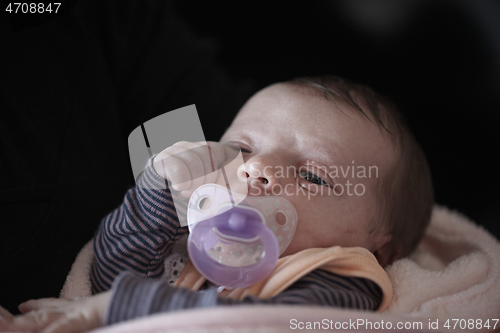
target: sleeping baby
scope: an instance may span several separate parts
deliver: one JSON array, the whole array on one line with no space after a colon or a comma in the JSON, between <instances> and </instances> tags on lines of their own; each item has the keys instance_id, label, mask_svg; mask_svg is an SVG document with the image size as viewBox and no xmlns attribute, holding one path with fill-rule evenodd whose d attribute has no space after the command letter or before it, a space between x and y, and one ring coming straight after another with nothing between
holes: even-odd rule
<instances>
[{"instance_id":1,"label":"sleeping baby","mask_svg":"<svg viewBox=\"0 0 500 333\"><path fill-rule=\"evenodd\" d=\"M247 304L275 304L324 306L383 311L391 303L392 287L383 267L411 253L419 242L429 222L434 199L430 174L425 156L393 103L368 88L333 76L298 79L270 86L255 94L242 108L219 142L199 143L179 142L150 159L136 186L128 191L121 206L104 218L94 240L95 257L91 277L94 296L74 301L55 299L32 300L20 305L21 316L13 317L2 310L5 318L0 324L1 329L58 332L78 332L156 313L193 308ZM231 175L245 185L249 197L284 197L294 208L298 217L295 233L286 248L282 248L276 266L263 280L252 285L238 288L220 288L209 281L189 262L181 262L174 274L165 279L165 261L176 244L188 234L188 228L180 225L186 210L174 206L174 200L188 199L200 185L208 183L227 184L227 179L212 171L221 167L235 148L241 151L244 163Z\"/></svg>"}]
</instances>

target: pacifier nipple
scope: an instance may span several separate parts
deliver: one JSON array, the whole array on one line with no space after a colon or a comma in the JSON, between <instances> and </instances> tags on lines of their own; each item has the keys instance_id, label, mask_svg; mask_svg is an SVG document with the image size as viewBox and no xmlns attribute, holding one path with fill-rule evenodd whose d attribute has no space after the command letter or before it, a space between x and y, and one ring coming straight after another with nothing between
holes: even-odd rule
<instances>
[{"instance_id":1,"label":"pacifier nipple","mask_svg":"<svg viewBox=\"0 0 500 333\"><path fill-rule=\"evenodd\" d=\"M229 227L233 230L236 231L242 231L245 227L246 219L245 215L242 214L237 212L233 212L229 217L228 222Z\"/></svg>"}]
</instances>

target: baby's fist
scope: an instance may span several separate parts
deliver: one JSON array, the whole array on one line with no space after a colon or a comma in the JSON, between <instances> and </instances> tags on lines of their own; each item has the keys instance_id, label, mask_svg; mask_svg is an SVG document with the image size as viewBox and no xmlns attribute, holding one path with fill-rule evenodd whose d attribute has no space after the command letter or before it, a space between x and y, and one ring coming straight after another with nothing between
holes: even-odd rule
<instances>
[{"instance_id":1,"label":"baby's fist","mask_svg":"<svg viewBox=\"0 0 500 333\"><path fill-rule=\"evenodd\" d=\"M207 183L214 183L218 180L220 166L226 161L226 154L225 147L216 142L198 142L194 143L181 141L165 149L154 158L153 165L155 170L160 176L169 181L172 189L179 192L182 197L188 198L196 188Z\"/></svg>"}]
</instances>

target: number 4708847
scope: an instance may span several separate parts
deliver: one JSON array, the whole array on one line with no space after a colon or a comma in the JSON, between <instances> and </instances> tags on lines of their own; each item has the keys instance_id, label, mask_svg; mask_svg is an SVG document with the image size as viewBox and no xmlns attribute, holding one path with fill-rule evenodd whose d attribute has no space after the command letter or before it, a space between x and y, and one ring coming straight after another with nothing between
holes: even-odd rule
<instances>
[{"instance_id":1,"label":"number 4708847","mask_svg":"<svg viewBox=\"0 0 500 333\"><path fill-rule=\"evenodd\" d=\"M490 318L485 321L479 319L448 319L443 326L448 329L454 329L452 330L461 329L480 329L484 328L491 329L496 329L499 319L491 319L491 325L490 322Z\"/></svg>"},{"instance_id":2,"label":"number 4708847","mask_svg":"<svg viewBox=\"0 0 500 333\"><path fill-rule=\"evenodd\" d=\"M46 4L42 3L8 3L7 7L5 11L10 13L10 14L14 13L15 14L19 13L19 14L23 13L25 14L30 13L34 14L35 13L57 13L60 7L61 3L50 3Z\"/></svg>"}]
</instances>

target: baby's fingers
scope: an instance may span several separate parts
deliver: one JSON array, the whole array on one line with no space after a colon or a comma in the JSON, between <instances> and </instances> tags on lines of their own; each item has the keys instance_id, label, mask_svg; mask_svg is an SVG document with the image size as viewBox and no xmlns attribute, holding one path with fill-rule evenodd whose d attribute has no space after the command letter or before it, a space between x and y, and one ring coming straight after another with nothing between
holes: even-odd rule
<instances>
[{"instance_id":1,"label":"baby's fingers","mask_svg":"<svg viewBox=\"0 0 500 333\"><path fill-rule=\"evenodd\" d=\"M165 179L168 179L172 185L172 188L177 191L187 190L191 185L191 175L189 171L188 166L180 159L176 157L169 155L158 155L154 161L154 167L158 174Z\"/></svg>"},{"instance_id":2,"label":"baby's fingers","mask_svg":"<svg viewBox=\"0 0 500 333\"><path fill-rule=\"evenodd\" d=\"M214 168L218 170L221 166L226 160L226 156L225 147L221 144L217 142L207 142L207 146L208 146L214 162Z\"/></svg>"},{"instance_id":3,"label":"baby's fingers","mask_svg":"<svg viewBox=\"0 0 500 333\"><path fill-rule=\"evenodd\" d=\"M0 321L0 332L37 332L42 329L49 325L53 322L61 317L61 314L53 311L42 310L38 310L22 315L13 317L8 320L4 321Z\"/></svg>"},{"instance_id":4,"label":"baby's fingers","mask_svg":"<svg viewBox=\"0 0 500 333\"><path fill-rule=\"evenodd\" d=\"M211 151L210 142L200 142L192 143L186 142L182 143L182 147L197 155L199 158L203 167L203 175L205 176L217 170L218 166L217 158Z\"/></svg>"},{"instance_id":5,"label":"baby's fingers","mask_svg":"<svg viewBox=\"0 0 500 333\"><path fill-rule=\"evenodd\" d=\"M7 310L0 306L0 321L3 320L5 320L13 318L13 315Z\"/></svg>"},{"instance_id":6,"label":"baby's fingers","mask_svg":"<svg viewBox=\"0 0 500 333\"><path fill-rule=\"evenodd\" d=\"M43 298L45 299L30 300L26 302L22 303L18 306L19 311L24 314L31 311L40 309L45 308L53 308L62 306L66 305L69 301L63 299L53 298Z\"/></svg>"},{"instance_id":7,"label":"baby's fingers","mask_svg":"<svg viewBox=\"0 0 500 333\"><path fill-rule=\"evenodd\" d=\"M93 329L100 327L102 325L96 321L89 321L83 314L79 314L81 315L70 317L66 317L56 321L52 323L42 330L40 333L73 333L86 332Z\"/></svg>"}]
</instances>

